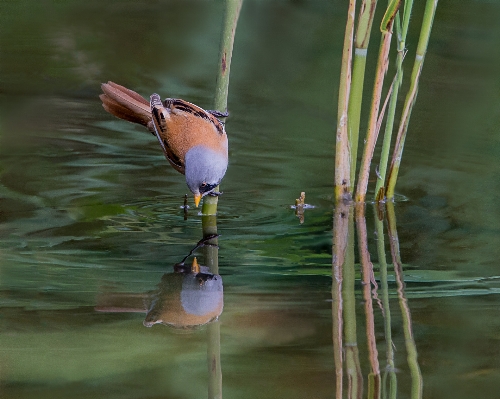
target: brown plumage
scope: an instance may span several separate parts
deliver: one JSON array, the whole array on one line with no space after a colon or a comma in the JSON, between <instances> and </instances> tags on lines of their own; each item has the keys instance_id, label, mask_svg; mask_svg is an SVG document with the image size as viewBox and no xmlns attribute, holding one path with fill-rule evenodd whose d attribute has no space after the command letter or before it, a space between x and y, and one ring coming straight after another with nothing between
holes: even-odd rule
<instances>
[{"instance_id":1,"label":"brown plumage","mask_svg":"<svg viewBox=\"0 0 500 399\"><path fill-rule=\"evenodd\" d=\"M100 96L104 109L119 118L146 126L157 138L161 145L167 159L174 168L181 173L186 175L187 184L198 200L204 195L211 192L223 177L227 166L228 152L228 142L223 123L216 118L212 113L184 100L169 98L162 102L159 95L153 93L149 102L137 93L113 82L101 84L103 92ZM186 165L186 158L192 159L192 165ZM191 149L191 156L187 156Z\"/></svg>"},{"instance_id":2,"label":"brown plumage","mask_svg":"<svg viewBox=\"0 0 500 399\"><path fill-rule=\"evenodd\" d=\"M102 85L103 93L100 98L106 111L121 119L146 126L154 134L158 131L158 138L167 158L175 169L184 174L185 162L185 155L190 148L196 145L204 145L216 151L227 152L227 136L222 123L210 113L192 103L179 99L166 98L164 106L158 95L152 95L152 104L137 93L111 81Z\"/></svg>"}]
</instances>

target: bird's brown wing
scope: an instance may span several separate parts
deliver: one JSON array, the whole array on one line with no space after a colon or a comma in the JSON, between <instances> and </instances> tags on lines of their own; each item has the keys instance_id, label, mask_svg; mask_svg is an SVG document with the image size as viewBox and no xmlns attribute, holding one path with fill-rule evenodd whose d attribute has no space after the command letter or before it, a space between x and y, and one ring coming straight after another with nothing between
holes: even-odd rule
<instances>
[{"instance_id":1,"label":"bird's brown wing","mask_svg":"<svg viewBox=\"0 0 500 399\"><path fill-rule=\"evenodd\" d=\"M207 111L200 107L181 99L176 99L170 98L165 100L165 105L170 107L174 112L177 110L183 111L205 120L211 123L215 128L220 135L224 135L225 131L223 123L215 116L209 111Z\"/></svg>"},{"instance_id":2,"label":"bird's brown wing","mask_svg":"<svg viewBox=\"0 0 500 399\"><path fill-rule=\"evenodd\" d=\"M155 134L164 152L165 157L176 170L183 174L185 173L185 166L183 160L171 148L167 140L167 128L168 130L167 122L170 118L169 112L164 106L159 95L157 94L152 94L150 104Z\"/></svg>"}]
</instances>

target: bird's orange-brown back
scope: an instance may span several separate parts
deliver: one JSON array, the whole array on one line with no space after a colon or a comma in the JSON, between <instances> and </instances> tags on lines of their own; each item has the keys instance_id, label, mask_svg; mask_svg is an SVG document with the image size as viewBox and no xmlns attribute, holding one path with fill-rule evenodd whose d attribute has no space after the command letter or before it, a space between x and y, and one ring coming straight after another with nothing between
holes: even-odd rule
<instances>
[{"instance_id":1,"label":"bird's orange-brown back","mask_svg":"<svg viewBox=\"0 0 500 399\"><path fill-rule=\"evenodd\" d=\"M185 166L185 156L189 149L195 146L203 145L222 155L227 159L228 144L224 126L217 118L198 106L180 99L167 99L163 103L157 95L152 95L159 100L149 102L137 93L111 81L102 85L103 92L100 96L106 111L122 119L147 126L152 133L156 134L167 158L174 168L184 174Z\"/></svg>"},{"instance_id":2,"label":"bird's orange-brown back","mask_svg":"<svg viewBox=\"0 0 500 399\"><path fill-rule=\"evenodd\" d=\"M183 163L188 150L195 146L202 145L211 149L223 155L227 158L227 152L228 148L227 137L222 123L210 113L195 105L179 99L166 99L165 104L169 117L166 121L166 130L160 133L161 139L167 141L168 145Z\"/></svg>"}]
</instances>

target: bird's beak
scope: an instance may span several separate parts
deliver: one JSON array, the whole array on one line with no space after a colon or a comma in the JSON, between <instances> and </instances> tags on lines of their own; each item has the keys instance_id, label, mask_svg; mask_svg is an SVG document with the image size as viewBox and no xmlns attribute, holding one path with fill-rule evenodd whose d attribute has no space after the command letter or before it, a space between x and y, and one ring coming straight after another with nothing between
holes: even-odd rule
<instances>
[{"instance_id":1,"label":"bird's beak","mask_svg":"<svg viewBox=\"0 0 500 399\"><path fill-rule=\"evenodd\" d=\"M194 202L196 207L198 207L201 199L202 197L203 196L199 193L194 195Z\"/></svg>"},{"instance_id":2,"label":"bird's beak","mask_svg":"<svg viewBox=\"0 0 500 399\"><path fill-rule=\"evenodd\" d=\"M200 273L200 267L197 261L197 259L198 258L194 257L191 268L191 272L196 274Z\"/></svg>"}]
</instances>

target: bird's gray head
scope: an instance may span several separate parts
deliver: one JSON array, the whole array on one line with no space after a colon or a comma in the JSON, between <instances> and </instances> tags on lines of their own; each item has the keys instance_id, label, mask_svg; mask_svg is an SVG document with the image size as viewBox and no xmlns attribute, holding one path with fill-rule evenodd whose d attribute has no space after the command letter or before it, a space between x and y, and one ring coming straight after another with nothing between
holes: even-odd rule
<instances>
[{"instance_id":1,"label":"bird's gray head","mask_svg":"<svg viewBox=\"0 0 500 399\"><path fill-rule=\"evenodd\" d=\"M199 200L205 195L213 191L220 183L226 171L228 162L227 153L223 153L215 151L203 145L193 146L186 154L185 159L185 172L186 182L190 190L195 196L195 203L197 207Z\"/></svg>"}]
</instances>

